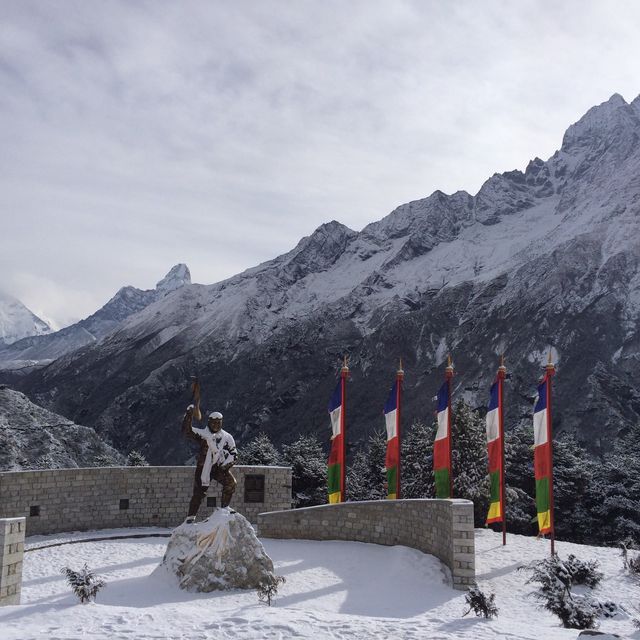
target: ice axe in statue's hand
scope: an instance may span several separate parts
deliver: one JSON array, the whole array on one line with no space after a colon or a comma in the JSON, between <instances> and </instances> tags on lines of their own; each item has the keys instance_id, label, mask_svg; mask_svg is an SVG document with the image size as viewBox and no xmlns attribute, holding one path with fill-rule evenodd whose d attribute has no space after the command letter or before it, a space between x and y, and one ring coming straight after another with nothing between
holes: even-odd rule
<instances>
[{"instance_id":1,"label":"ice axe in statue's hand","mask_svg":"<svg viewBox=\"0 0 640 640\"><path fill-rule=\"evenodd\" d=\"M202 417L200 409L200 386L197 377L193 377L192 388L192 395L191 402L194 406L193 414L197 421L201 421Z\"/></svg>"}]
</instances>

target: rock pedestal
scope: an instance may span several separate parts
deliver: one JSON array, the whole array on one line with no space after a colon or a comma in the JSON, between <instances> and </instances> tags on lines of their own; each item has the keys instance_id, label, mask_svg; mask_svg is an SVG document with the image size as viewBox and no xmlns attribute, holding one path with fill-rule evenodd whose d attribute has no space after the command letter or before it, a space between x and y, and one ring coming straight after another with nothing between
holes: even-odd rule
<instances>
[{"instance_id":1,"label":"rock pedestal","mask_svg":"<svg viewBox=\"0 0 640 640\"><path fill-rule=\"evenodd\" d=\"M207 520L197 523L183 524L174 529L162 562L157 571L166 571L177 578L180 588L191 591L208 592L216 590L241 589L256 589L260 583L271 583L275 578L273 564L256 535L252 526L245 517L226 508L215 510Z\"/></svg>"}]
</instances>

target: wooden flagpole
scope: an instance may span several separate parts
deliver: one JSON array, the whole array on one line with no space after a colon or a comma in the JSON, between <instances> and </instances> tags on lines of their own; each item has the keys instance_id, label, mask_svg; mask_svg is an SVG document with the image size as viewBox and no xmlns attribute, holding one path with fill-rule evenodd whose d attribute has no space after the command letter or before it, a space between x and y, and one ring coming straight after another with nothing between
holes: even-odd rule
<instances>
[{"instance_id":1,"label":"wooden flagpole","mask_svg":"<svg viewBox=\"0 0 640 640\"><path fill-rule=\"evenodd\" d=\"M341 489L341 501L346 502L346 418L346 382L349 372L347 361L347 357L345 354L343 361L343 365L341 369L341 422L342 448L341 457L342 457L340 485Z\"/></svg>"},{"instance_id":2,"label":"wooden flagpole","mask_svg":"<svg viewBox=\"0 0 640 640\"><path fill-rule=\"evenodd\" d=\"M504 364L504 354L500 359L500 365L498 369L498 382L499 404L499 424L501 444L501 468L500 473L501 493L500 497L501 503L503 546L506 545L506 518L505 475L505 453L504 430L504 419L503 404L504 398L503 383L506 377L506 368Z\"/></svg>"},{"instance_id":3,"label":"wooden flagpole","mask_svg":"<svg viewBox=\"0 0 640 640\"><path fill-rule=\"evenodd\" d=\"M401 431L401 407L402 389L404 373L402 365L402 360L400 357L399 362L399 367L397 371L397 382L396 415L396 425L398 445L398 458L396 480L396 499L401 499L401 446L402 442Z\"/></svg>"},{"instance_id":4,"label":"wooden flagpole","mask_svg":"<svg viewBox=\"0 0 640 640\"><path fill-rule=\"evenodd\" d=\"M555 373L555 367L552 360L552 354L550 348L548 358L548 362L546 366L546 377L547 383L546 387L547 397L547 440L549 444L549 488L550 510L551 555L555 555L555 533L554 510L553 475L553 440L552 417L552 392L551 394L552 379Z\"/></svg>"},{"instance_id":5,"label":"wooden flagpole","mask_svg":"<svg viewBox=\"0 0 640 640\"><path fill-rule=\"evenodd\" d=\"M452 407L451 402L452 386L451 381L454 374L454 370L452 363L451 355L449 353L445 373L445 377L448 387L448 426L447 424L448 434L449 478L450 488L449 497L453 499L453 479L452 456Z\"/></svg>"}]
</instances>

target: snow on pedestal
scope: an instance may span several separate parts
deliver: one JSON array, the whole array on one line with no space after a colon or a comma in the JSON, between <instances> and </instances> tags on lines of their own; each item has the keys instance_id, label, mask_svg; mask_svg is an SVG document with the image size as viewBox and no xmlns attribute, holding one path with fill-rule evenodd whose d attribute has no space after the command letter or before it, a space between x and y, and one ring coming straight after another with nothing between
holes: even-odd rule
<instances>
[{"instance_id":1,"label":"snow on pedestal","mask_svg":"<svg viewBox=\"0 0 640 640\"><path fill-rule=\"evenodd\" d=\"M155 572L166 571L177 578L181 588L189 591L208 592L216 590L241 589L256 589L261 582L270 582L275 578L273 563L265 551L252 526L244 516L225 508L216 510L206 521L179 525L172 533L162 563Z\"/></svg>"}]
</instances>

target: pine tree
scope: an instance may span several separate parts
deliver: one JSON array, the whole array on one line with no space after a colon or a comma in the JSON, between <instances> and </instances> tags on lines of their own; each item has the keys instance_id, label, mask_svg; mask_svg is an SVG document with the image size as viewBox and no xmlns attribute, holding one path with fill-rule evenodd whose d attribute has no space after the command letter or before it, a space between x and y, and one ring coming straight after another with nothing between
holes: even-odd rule
<instances>
[{"instance_id":1,"label":"pine tree","mask_svg":"<svg viewBox=\"0 0 640 640\"><path fill-rule=\"evenodd\" d=\"M75 571L68 567L63 568L62 572L66 576L68 584L70 585L74 594L80 599L81 603L88 602L95 598L100 589L105 585L104 581L96 576L93 572L89 570L86 562L81 570Z\"/></svg>"},{"instance_id":2,"label":"pine tree","mask_svg":"<svg viewBox=\"0 0 640 640\"><path fill-rule=\"evenodd\" d=\"M99 454L94 457L92 465L94 467L110 467L119 466L119 462L116 458L111 455L107 454Z\"/></svg>"},{"instance_id":3,"label":"pine tree","mask_svg":"<svg viewBox=\"0 0 640 640\"><path fill-rule=\"evenodd\" d=\"M533 428L528 425L520 425L514 429L505 431L505 482L506 506L505 511L508 531L528 535L537 534L535 499L535 482L533 462Z\"/></svg>"},{"instance_id":4,"label":"pine tree","mask_svg":"<svg viewBox=\"0 0 640 640\"><path fill-rule=\"evenodd\" d=\"M595 517L595 527L598 534L598 541L609 544L627 538L640 545L640 423L628 429L623 436L616 441L612 451L601 460L595 463L590 492L586 506Z\"/></svg>"},{"instance_id":5,"label":"pine tree","mask_svg":"<svg viewBox=\"0 0 640 640\"><path fill-rule=\"evenodd\" d=\"M126 466L150 466L147 460L143 454L136 450L131 450L127 457Z\"/></svg>"},{"instance_id":6,"label":"pine tree","mask_svg":"<svg viewBox=\"0 0 640 640\"><path fill-rule=\"evenodd\" d=\"M456 404L452 429L452 461L454 484L453 489L455 498L464 498L474 502L474 517L476 526L483 526L485 521L489 502L489 481L487 467L486 433L484 421L477 413L473 412L467 403L461 401Z\"/></svg>"},{"instance_id":7,"label":"pine tree","mask_svg":"<svg viewBox=\"0 0 640 640\"><path fill-rule=\"evenodd\" d=\"M597 471L594 462L572 434L563 434L554 440L553 460L554 472L554 522L556 536L562 539L571 539L578 542L595 541L596 532L600 527L590 502L594 491L594 475Z\"/></svg>"},{"instance_id":8,"label":"pine tree","mask_svg":"<svg viewBox=\"0 0 640 640\"><path fill-rule=\"evenodd\" d=\"M281 456L277 449L271 441L269 437L266 433L260 433L239 449L239 464L248 465L254 465L277 466L281 464Z\"/></svg>"},{"instance_id":9,"label":"pine tree","mask_svg":"<svg viewBox=\"0 0 640 640\"><path fill-rule=\"evenodd\" d=\"M433 445L436 429L434 424L428 425L417 420L403 435L402 444L402 498L431 498L435 493L433 474Z\"/></svg>"},{"instance_id":10,"label":"pine tree","mask_svg":"<svg viewBox=\"0 0 640 640\"><path fill-rule=\"evenodd\" d=\"M327 457L316 437L305 435L301 435L296 441L289 445L283 445L283 458L286 464L292 467L292 491L295 507L301 507L327 503Z\"/></svg>"},{"instance_id":11,"label":"pine tree","mask_svg":"<svg viewBox=\"0 0 640 640\"><path fill-rule=\"evenodd\" d=\"M347 499L357 501L382 499L386 496L385 477L386 434L382 431L375 431L369 438L366 446L357 451L347 469Z\"/></svg>"},{"instance_id":12,"label":"pine tree","mask_svg":"<svg viewBox=\"0 0 640 640\"><path fill-rule=\"evenodd\" d=\"M347 466L347 501L360 501L369 500L370 484L368 479L369 461L368 449L362 447L353 455L351 463Z\"/></svg>"}]
</instances>

